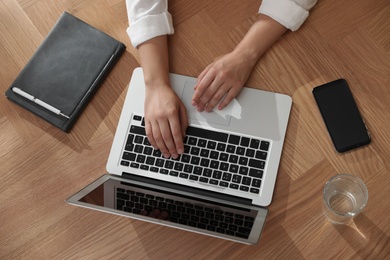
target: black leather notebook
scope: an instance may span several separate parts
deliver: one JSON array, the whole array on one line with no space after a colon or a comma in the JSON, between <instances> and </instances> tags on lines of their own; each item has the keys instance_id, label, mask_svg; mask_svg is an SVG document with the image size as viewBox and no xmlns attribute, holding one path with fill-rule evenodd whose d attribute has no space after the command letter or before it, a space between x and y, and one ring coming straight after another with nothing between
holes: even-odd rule
<instances>
[{"instance_id":1,"label":"black leather notebook","mask_svg":"<svg viewBox=\"0 0 390 260\"><path fill-rule=\"evenodd\" d=\"M104 78L126 48L124 44L66 12L64 12L35 53L6 92L6 96L11 100L63 130L69 132L84 108L102 82Z\"/></svg>"}]
</instances>

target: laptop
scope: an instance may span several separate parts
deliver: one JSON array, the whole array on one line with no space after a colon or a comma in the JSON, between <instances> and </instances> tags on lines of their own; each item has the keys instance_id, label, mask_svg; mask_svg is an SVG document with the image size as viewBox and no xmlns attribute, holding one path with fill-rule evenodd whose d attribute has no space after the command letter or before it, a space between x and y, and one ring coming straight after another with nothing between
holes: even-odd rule
<instances>
[{"instance_id":1,"label":"laptop","mask_svg":"<svg viewBox=\"0 0 390 260\"><path fill-rule=\"evenodd\" d=\"M268 212L267 206L271 203L292 103L291 96L244 87L236 98L224 109L220 111L216 109L211 112L199 112L190 104L197 78L170 73L171 86L186 106L189 124L184 142L186 151L176 159L163 157L160 151L153 149L146 137L143 118L145 89L142 68L136 68L133 72L107 163L107 173L68 199L67 202L74 205L154 223L247 244L256 244L260 237Z\"/></svg>"}]
</instances>

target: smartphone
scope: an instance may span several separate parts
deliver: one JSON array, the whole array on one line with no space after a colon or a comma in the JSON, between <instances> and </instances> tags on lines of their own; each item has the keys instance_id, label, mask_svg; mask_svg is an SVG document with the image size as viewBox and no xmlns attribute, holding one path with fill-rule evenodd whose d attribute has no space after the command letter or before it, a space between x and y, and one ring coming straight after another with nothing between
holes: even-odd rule
<instances>
[{"instance_id":1,"label":"smartphone","mask_svg":"<svg viewBox=\"0 0 390 260\"><path fill-rule=\"evenodd\" d=\"M323 85L315 87L312 91L330 136L337 151L341 153L369 144L372 141L368 130L360 113L351 91L346 80L341 78Z\"/></svg>"}]
</instances>

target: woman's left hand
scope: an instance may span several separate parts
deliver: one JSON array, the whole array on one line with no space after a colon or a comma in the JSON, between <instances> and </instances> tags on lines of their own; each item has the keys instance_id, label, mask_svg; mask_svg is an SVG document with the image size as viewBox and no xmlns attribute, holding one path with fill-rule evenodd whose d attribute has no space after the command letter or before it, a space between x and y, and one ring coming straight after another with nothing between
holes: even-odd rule
<instances>
[{"instance_id":1,"label":"woman's left hand","mask_svg":"<svg viewBox=\"0 0 390 260\"><path fill-rule=\"evenodd\" d=\"M236 51L234 51L218 58L205 69L198 77L198 81L194 88L195 92L192 99L192 105L196 107L199 112L204 111L211 112L217 104L220 111L227 106L237 95L247 80L254 66L253 62L249 62L243 55Z\"/></svg>"}]
</instances>

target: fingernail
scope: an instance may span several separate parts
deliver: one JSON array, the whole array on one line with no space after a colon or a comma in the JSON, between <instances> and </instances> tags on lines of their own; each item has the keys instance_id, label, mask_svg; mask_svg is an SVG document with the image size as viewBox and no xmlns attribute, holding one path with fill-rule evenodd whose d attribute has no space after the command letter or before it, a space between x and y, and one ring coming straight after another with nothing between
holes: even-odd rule
<instances>
[{"instance_id":1,"label":"fingernail","mask_svg":"<svg viewBox=\"0 0 390 260\"><path fill-rule=\"evenodd\" d=\"M179 147L178 152L179 154L183 154L184 153L184 149L180 148Z\"/></svg>"},{"instance_id":2,"label":"fingernail","mask_svg":"<svg viewBox=\"0 0 390 260\"><path fill-rule=\"evenodd\" d=\"M196 106L197 104L197 102L193 100L192 103L193 106Z\"/></svg>"},{"instance_id":3,"label":"fingernail","mask_svg":"<svg viewBox=\"0 0 390 260\"><path fill-rule=\"evenodd\" d=\"M163 154L163 155L167 160L170 156L170 154Z\"/></svg>"},{"instance_id":4,"label":"fingernail","mask_svg":"<svg viewBox=\"0 0 390 260\"><path fill-rule=\"evenodd\" d=\"M177 154L172 154L172 157L173 159L177 159L179 155Z\"/></svg>"}]
</instances>

